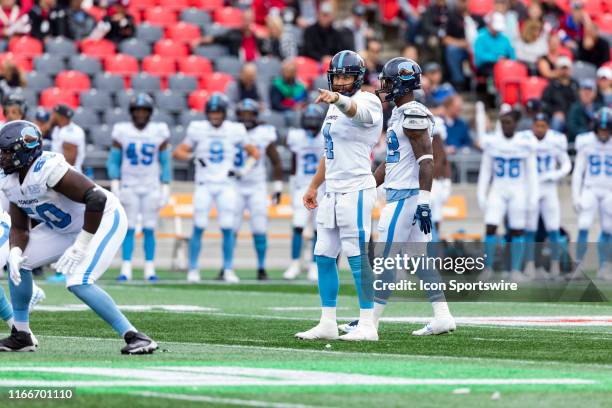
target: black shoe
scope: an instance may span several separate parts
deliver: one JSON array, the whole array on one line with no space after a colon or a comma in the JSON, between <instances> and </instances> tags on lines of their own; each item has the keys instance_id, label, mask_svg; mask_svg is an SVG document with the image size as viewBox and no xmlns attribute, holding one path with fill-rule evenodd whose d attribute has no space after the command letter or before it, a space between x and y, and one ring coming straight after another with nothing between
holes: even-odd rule
<instances>
[{"instance_id":1,"label":"black shoe","mask_svg":"<svg viewBox=\"0 0 612 408\"><path fill-rule=\"evenodd\" d=\"M13 326L9 337L0 340L0 352L31 352L35 351L36 347L29 332L19 331Z\"/></svg>"},{"instance_id":2,"label":"black shoe","mask_svg":"<svg viewBox=\"0 0 612 408\"><path fill-rule=\"evenodd\" d=\"M225 269L221 268L218 275L216 279L220 281L224 281L224 270Z\"/></svg>"},{"instance_id":3,"label":"black shoe","mask_svg":"<svg viewBox=\"0 0 612 408\"><path fill-rule=\"evenodd\" d=\"M257 280L261 280L260 281L264 280L268 280L268 276L264 268L257 270Z\"/></svg>"},{"instance_id":4,"label":"black shoe","mask_svg":"<svg viewBox=\"0 0 612 408\"><path fill-rule=\"evenodd\" d=\"M144 334L139 332L130 331L125 334L124 339L126 341L127 345L121 349L121 353L124 354L134 355L137 354L151 354L158 349L157 343Z\"/></svg>"}]
</instances>

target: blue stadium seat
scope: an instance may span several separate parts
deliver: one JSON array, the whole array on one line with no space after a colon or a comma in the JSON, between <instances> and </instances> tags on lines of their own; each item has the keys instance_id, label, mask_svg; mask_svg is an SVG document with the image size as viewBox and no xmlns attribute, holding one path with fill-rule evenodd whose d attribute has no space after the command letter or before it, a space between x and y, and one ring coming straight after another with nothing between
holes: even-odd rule
<instances>
[{"instance_id":1,"label":"blue stadium seat","mask_svg":"<svg viewBox=\"0 0 612 408\"><path fill-rule=\"evenodd\" d=\"M46 53L45 54L35 57L33 61L34 70L50 75L54 76L63 71L66 70L66 66L64 62L64 57Z\"/></svg>"},{"instance_id":2,"label":"blue stadium seat","mask_svg":"<svg viewBox=\"0 0 612 408\"><path fill-rule=\"evenodd\" d=\"M38 93L35 89L29 88L13 88L11 92L22 95L26 102L29 108L29 112L34 112L38 103Z\"/></svg>"},{"instance_id":3,"label":"blue stadium seat","mask_svg":"<svg viewBox=\"0 0 612 408\"><path fill-rule=\"evenodd\" d=\"M163 37L163 30L161 27L149 24L150 23L140 23L136 28L136 38L144 41L150 44L155 43Z\"/></svg>"},{"instance_id":4,"label":"blue stadium seat","mask_svg":"<svg viewBox=\"0 0 612 408\"><path fill-rule=\"evenodd\" d=\"M136 93L134 90L130 89L124 91L116 93L115 98L115 105L120 108L126 110L130 107L129 106L130 101Z\"/></svg>"},{"instance_id":5,"label":"blue stadium seat","mask_svg":"<svg viewBox=\"0 0 612 408\"><path fill-rule=\"evenodd\" d=\"M102 66L98 58L90 57L80 54L82 55L74 55L69 58L69 62L68 64L72 70L80 71L90 76L93 76L103 71Z\"/></svg>"},{"instance_id":6,"label":"blue stadium seat","mask_svg":"<svg viewBox=\"0 0 612 408\"><path fill-rule=\"evenodd\" d=\"M104 149L109 149L112 144L111 131L112 133L112 126L106 125L96 126L90 129L90 139L92 143L97 147Z\"/></svg>"},{"instance_id":7,"label":"blue stadium seat","mask_svg":"<svg viewBox=\"0 0 612 408\"><path fill-rule=\"evenodd\" d=\"M161 122L165 123L171 128L173 128L175 124L175 120L173 116L169 113L161 110L160 109L156 109L153 114L151 118L152 121Z\"/></svg>"},{"instance_id":8,"label":"blue stadium seat","mask_svg":"<svg viewBox=\"0 0 612 408\"><path fill-rule=\"evenodd\" d=\"M237 57L231 56L222 56L217 58L214 62L217 71L227 73L235 77L237 77L243 65L243 63Z\"/></svg>"},{"instance_id":9,"label":"blue stadium seat","mask_svg":"<svg viewBox=\"0 0 612 408\"><path fill-rule=\"evenodd\" d=\"M125 84L123 78L120 76L101 72L101 73L94 75L93 86L98 89L103 89L112 93L123 91Z\"/></svg>"},{"instance_id":10,"label":"blue stadium seat","mask_svg":"<svg viewBox=\"0 0 612 408\"><path fill-rule=\"evenodd\" d=\"M131 76L131 88L136 91L153 92L161 89L161 81L159 77L150 75L146 73L142 73L135 74Z\"/></svg>"},{"instance_id":11,"label":"blue stadium seat","mask_svg":"<svg viewBox=\"0 0 612 408\"><path fill-rule=\"evenodd\" d=\"M107 125L111 126L118 122L127 121L132 121L128 111L120 108L115 108L104 112L104 120L103 122Z\"/></svg>"},{"instance_id":12,"label":"blue stadium seat","mask_svg":"<svg viewBox=\"0 0 612 408\"><path fill-rule=\"evenodd\" d=\"M76 124L80 126L84 129L88 130L100 124L100 119L98 115L94 110L88 108L80 107L75 110L74 115L72 119Z\"/></svg>"},{"instance_id":13,"label":"blue stadium seat","mask_svg":"<svg viewBox=\"0 0 612 408\"><path fill-rule=\"evenodd\" d=\"M213 60L219 57L228 55L229 53L226 47L221 45L215 44L209 45L204 45L196 47L193 53L196 55L202 56L209 59Z\"/></svg>"},{"instance_id":14,"label":"blue stadium seat","mask_svg":"<svg viewBox=\"0 0 612 408\"><path fill-rule=\"evenodd\" d=\"M575 61L572 66L572 78L578 81L589 78L595 80L596 78L597 67L590 63L582 61Z\"/></svg>"},{"instance_id":15,"label":"blue stadium seat","mask_svg":"<svg viewBox=\"0 0 612 408\"><path fill-rule=\"evenodd\" d=\"M186 22L198 25L202 30L207 26L208 26L212 23L212 19L206 11L195 8L188 8L182 10L180 14L180 20Z\"/></svg>"},{"instance_id":16,"label":"blue stadium seat","mask_svg":"<svg viewBox=\"0 0 612 408\"><path fill-rule=\"evenodd\" d=\"M164 91L159 91L154 93L154 96L156 107L161 110L173 113L178 113L183 111L187 109L186 97L183 93L179 92L174 92L170 90L166 90Z\"/></svg>"},{"instance_id":17,"label":"blue stadium seat","mask_svg":"<svg viewBox=\"0 0 612 408\"><path fill-rule=\"evenodd\" d=\"M285 135L287 126L286 124L286 120L283 113L267 110L260 114L260 121L267 124L271 125L275 127L279 135Z\"/></svg>"},{"instance_id":18,"label":"blue stadium seat","mask_svg":"<svg viewBox=\"0 0 612 408\"><path fill-rule=\"evenodd\" d=\"M189 110L183 111L179 116L179 124L186 128L187 128L190 122L193 121L206 120L206 116L205 113L191 109Z\"/></svg>"},{"instance_id":19,"label":"blue stadium seat","mask_svg":"<svg viewBox=\"0 0 612 408\"><path fill-rule=\"evenodd\" d=\"M186 132L186 128L183 126L178 125L180 126L172 127L170 129L171 134L170 139L170 144L174 147L181 143L184 138L185 138Z\"/></svg>"},{"instance_id":20,"label":"blue stadium seat","mask_svg":"<svg viewBox=\"0 0 612 408\"><path fill-rule=\"evenodd\" d=\"M147 42L141 39L133 38L122 41L119 45L119 51L124 54L132 56L140 60L151 54L151 45Z\"/></svg>"},{"instance_id":21,"label":"blue stadium seat","mask_svg":"<svg viewBox=\"0 0 612 408\"><path fill-rule=\"evenodd\" d=\"M198 89L198 81L194 76L190 76L181 73L170 76L168 80L168 88L174 91L188 93L197 89Z\"/></svg>"},{"instance_id":22,"label":"blue stadium seat","mask_svg":"<svg viewBox=\"0 0 612 408\"><path fill-rule=\"evenodd\" d=\"M39 92L43 90L54 86L54 83L50 77L46 73L42 73L39 71L32 71L26 74L27 88Z\"/></svg>"},{"instance_id":23,"label":"blue stadium seat","mask_svg":"<svg viewBox=\"0 0 612 408\"><path fill-rule=\"evenodd\" d=\"M110 92L103 89L90 89L90 90L81 92L80 97L80 104L84 107L93 110L97 112L103 112L113 107L113 102L111 97Z\"/></svg>"},{"instance_id":24,"label":"blue stadium seat","mask_svg":"<svg viewBox=\"0 0 612 408\"><path fill-rule=\"evenodd\" d=\"M45 42L45 52L50 54L67 58L72 56L78 54L77 47L73 41L64 37L55 37Z\"/></svg>"},{"instance_id":25,"label":"blue stadium seat","mask_svg":"<svg viewBox=\"0 0 612 408\"><path fill-rule=\"evenodd\" d=\"M259 57L255 62L257 69L257 75L259 79L264 77L270 79L280 75L282 62L278 58L272 57Z\"/></svg>"}]
</instances>

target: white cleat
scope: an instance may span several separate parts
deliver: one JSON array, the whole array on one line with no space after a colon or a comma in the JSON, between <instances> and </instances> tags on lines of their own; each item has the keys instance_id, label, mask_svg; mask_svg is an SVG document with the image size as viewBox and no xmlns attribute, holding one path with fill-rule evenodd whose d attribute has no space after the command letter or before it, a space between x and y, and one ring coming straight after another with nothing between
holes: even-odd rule
<instances>
[{"instance_id":1,"label":"white cleat","mask_svg":"<svg viewBox=\"0 0 612 408\"><path fill-rule=\"evenodd\" d=\"M299 260L294 260L289 267L283 274L283 279L289 280L293 280L296 279L301 272L301 269Z\"/></svg>"},{"instance_id":2,"label":"white cleat","mask_svg":"<svg viewBox=\"0 0 612 408\"><path fill-rule=\"evenodd\" d=\"M524 276L527 280L535 280L537 275L535 263L531 261L526 264L523 277Z\"/></svg>"},{"instance_id":3,"label":"white cleat","mask_svg":"<svg viewBox=\"0 0 612 408\"><path fill-rule=\"evenodd\" d=\"M608 281L612 281L612 263L606 262L599 268L596 275L596 279L601 280Z\"/></svg>"},{"instance_id":4,"label":"white cleat","mask_svg":"<svg viewBox=\"0 0 612 408\"><path fill-rule=\"evenodd\" d=\"M544 267L539 267L538 269L537 267L535 274L535 278L536 280L545 281L552 280L551 275Z\"/></svg>"},{"instance_id":5,"label":"white cleat","mask_svg":"<svg viewBox=\"0 0 612 408\"><path fill-rule=\"evenodd\" d=\"M46 297L45 293L40 287L33 283L33 287L32 296L30 300L29 307L29 313L31 313L34 309L38 303L42 302Z\"/></svg>"},{"instance_id":6,"label":"white cleat","mask_svg":"<svg viewBox=\"0 0 612 408\"><path fill-rule=\"evenodd\" d=\"M477 278L478 281L489 281L491 280L493 276L493 272L491 268L485 267L480 273Z\"/></svg>"},{"instance_id":7,"label":"white cleat","mask_svg":"<svg viewBox=\"0 0 612 408\"><path fill-rule=\"evenodd\" d=\"M316 283L317 281L318 283L318 268L315 262L312 262L309 266L307 276L308 281Z\"/></svg>"},{"instance_id":8,"label":"white cleat","mask_svg":"<svg viewBox=\"0 0 612 408\"><path fill-rule=\"evenodd\" d=\"M360 320L355 320L348 323L343 324L339 324L338 327L339 330L344 333L349 333L353 331L357 328L359 321Z\"/></svg>"},{"instance_id":9,"label":"white cleat","mask_svg":"<svg viewBox=\"0 0 612 408\"><path fill-rule=\"evenodd\" d=\"M201 281L200 274L199 270L195 269L191 270L189 270L187 274L187 282L192 283L198 283Z\"/></svg>"},{"instance_id":10,"label":"white cleat","mask_svg":"<svg viewBox=\"0 0 612 408\"><path fill-rule=\"evenodd\" d=\"M239 283L240 279L235 273L232 269L225 269L223 273L223 280L228 283Z\"/></svg>"},{"instance_id":11,"label":"white cleat","mask_svg":"<svg viewBox=\"0 0 612 408\"><path fill-rule=\"evenodd\" d=\"M132 266L131 262L125 261L123 262L122 262L120 274L118 278L118 281L123 282L132 280Z\"/></svg>"},{"instance_id":12,"label":"white cleat","mask_svg":"<svg viewBox=\"0 0 612 408\"><path fill-rule=\"evenodd\" d=\"M30 331L30 335L33 343L36 348L38 347L39 343L37 339L33 333L33 332Z\"/></svg>"},{"instance_id":13,"label":"white cleat","mask_svg":"<svg viewBox=\"0 0 612 408\"><path fill-rule=\"evenodd\" d=\"M378 341L379 337L375 326L372 321L360 321L355 329L346 334L339 337L340 340L347 341Z\"/></svg>"},{"instance_id":14,"label":"white cleat","mask_svg":"<svg viewBox=\"0 0 612 408\"><path fill-rule=\"evenodd\" d=\"M296 338L306 340L310 340L323 339L334 340L338 339L338 332L335 320L321 320L315 327L307 331L303 332L296 333L295 336Z\"/></svg>"},{"instance_id":15,"label":"white cleat","mask_svg":"<svg viewBox=\"0 0 612 408\"><path fill-rule=\"evenodd\" d=\"M454 319L451 315L450 317L435 319L433 320L424 327L418 330L413 331L412 335L416 336L420 336L437 335L442 334L449 333L456 330L456 324Z\"/></svg>"},{"instance_id":16,"label":"white cleat","mask_svg":"<svg viewBox=\"0 0 612 408\"><path fill-rule=\"evenodd\" d=\"M145 281L149 281L153 282L158 280L153 262L147 262L145 263L144 272L144 277Z\"/></svg>"},{"instance_id":17,"label":"white cleat","mask_svg":"<svg viewBox=\"0 0 612 408\"><path fill-rule=\"evenodd\" d=\"M516 283L524 283L533 280L519 271L511 271L509 275L509 280Z\"/></svg>"},{"instance_id":18,"label":"white cleat","mask_svg":"<svg viewBox=\"0 0 612 408\"><path fill-rule=\"evenodd\" d=\"M558 261L551 261L550 272L548 276L548 279L555 280L560 280L561 278L561 273L560 262Z\"/></svg>"}]
</instances>

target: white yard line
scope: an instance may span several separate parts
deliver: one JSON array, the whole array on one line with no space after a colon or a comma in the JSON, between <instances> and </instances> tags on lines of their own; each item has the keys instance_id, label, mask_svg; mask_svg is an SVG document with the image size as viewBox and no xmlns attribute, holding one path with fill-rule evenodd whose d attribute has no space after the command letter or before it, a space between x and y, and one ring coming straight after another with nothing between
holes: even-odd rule
<instances>
[{"instance_id":1,"label":"white yard line","mask_svg":"<svg viewBox=\"0 0 612 408\"><path fill-rule=\"evenodd\" d=\"M145 392L129 392L130 395L178 400L196 402L202 402L241 406L254 407L288 408L324 408L321 406L317 406L298 404L282 403L278 403L266 401L229 398L224 398L204 396L185 394L175 394L143 391Z\"/></svg>"}]
</instances>

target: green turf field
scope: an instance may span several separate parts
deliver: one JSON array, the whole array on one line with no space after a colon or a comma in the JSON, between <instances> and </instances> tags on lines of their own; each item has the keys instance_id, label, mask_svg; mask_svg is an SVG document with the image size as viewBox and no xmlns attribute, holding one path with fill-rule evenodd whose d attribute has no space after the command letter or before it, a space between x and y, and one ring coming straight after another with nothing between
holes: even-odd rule
<instances>
[{"instance_id":1,"label":"green turf field","mask_svg":"<svg viewBox=\"0 0 612 408\"><path fill-rule=\"evenodd\" d=\"M241 406L272 407L410 406L577 407L609 407L612 400L612 303L461 303L450 305L458 322L458 331L449 335L420 338L410 336L411 331L421 326L431 314L429 303L401 302L389 304L380 329L380 342L370 343L316 342L295 341L292 334L313 326L319 317L317 288L305 282L291 284L276 280L264 285L252 281L233 286L209 282L194 286L181 283L176 275L165 273L161 277L170 278L155 286L137 282L120 286L109 279L102 283L136 326L160 342L160 352L150 356L121 356L119 350L123 343L116 334L60 285L41 284L48 298L32 316L32 327L41 344L37 353L0 354L0 406L141 407ZM9 400L10 390L50 389L56 387L73 391L72 400ZM359 312L349 280L342 284L338 315L349 320ZM241 278L253 277L253 271L238 271ZM280 276L281 271L272 271L273 276Z\"/></svg>"}]
</instances>

